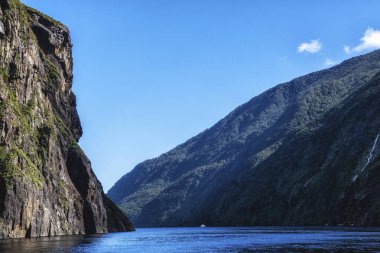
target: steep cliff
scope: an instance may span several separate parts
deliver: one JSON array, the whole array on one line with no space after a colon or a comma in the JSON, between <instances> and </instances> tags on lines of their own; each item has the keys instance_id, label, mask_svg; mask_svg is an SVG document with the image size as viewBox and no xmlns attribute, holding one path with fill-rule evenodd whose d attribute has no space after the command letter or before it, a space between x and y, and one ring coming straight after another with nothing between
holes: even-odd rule
<instances>
[{"instance_id":1,"label":"steep cliff","mask_svg":"<svg viewBox=\"0 0 380 253\"><path fill-rule=\"evenodd\" d=\"M119 180L108 194L124 211L128 211L137 226L173 226L206 224L211 225L335 225L340 224L353 225L380 226L380 198L377 193L380 183L379 170L380 138L376 138L380 132L380 77L375 75L380 71L380 50L366 55L350 59L335 67L310 74L276 86L239 107L211 128L157 158L143 162Z\"/></svg>"},{"instance_id":2,"label":"steep cliff","mask_svg":"<svg viewBox=\"0 0 380 253\"><path fill-rule=\"evenodd\" d=\"M133 230L131 223L111 201L104 194L100 183L92 171L90 162L77 143L82 133L80 122L76 109L76 99L71 90L72 82L72 65L71 43L68 29L58 22L22 4L17 0L0 0L0 238L10 238L92 233L102 233L110 231L124 231Z\"/></svg>"}]
</instances>

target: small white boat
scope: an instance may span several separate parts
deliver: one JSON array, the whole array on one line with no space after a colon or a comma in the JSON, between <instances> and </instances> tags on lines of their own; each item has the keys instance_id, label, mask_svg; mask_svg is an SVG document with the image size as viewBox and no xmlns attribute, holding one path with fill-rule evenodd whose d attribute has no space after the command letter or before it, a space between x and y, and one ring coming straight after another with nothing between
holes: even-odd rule
<instances>
[{"instance_id":1,"label":"small white boat","mask_svg":"<svg viewBox=\"0 0 380 253\"><path fill-rule=\"evenodd\" d=\"M203 228L208 227L204 224L200 224L202 225L199 227Z\"/></svg>"}]
</instances>

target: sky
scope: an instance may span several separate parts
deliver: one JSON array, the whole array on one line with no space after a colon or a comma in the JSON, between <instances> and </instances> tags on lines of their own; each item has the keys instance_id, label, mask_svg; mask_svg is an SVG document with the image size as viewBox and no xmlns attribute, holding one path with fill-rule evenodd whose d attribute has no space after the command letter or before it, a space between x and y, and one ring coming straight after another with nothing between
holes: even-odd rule
<instances>
[{"instance_id":1,"label":"sky","mask_svg":"<svg viewBox=\"0 0 380 253\"><path fill-rule=\"evenodd\" d=\"M93 168L106 191L122 176L144 160L156 157L210 127L238 106L264 91L280 83L311 72L333 66L348 58L380 48L380 0L325 0L317 1L277 0L117 0L21 0L27 4L55 18L69 27L73 44L74 68L74 80L73 89L77 96L78 110L84 132L79 144L91 160Z\"/></svg>"}]
</instances>

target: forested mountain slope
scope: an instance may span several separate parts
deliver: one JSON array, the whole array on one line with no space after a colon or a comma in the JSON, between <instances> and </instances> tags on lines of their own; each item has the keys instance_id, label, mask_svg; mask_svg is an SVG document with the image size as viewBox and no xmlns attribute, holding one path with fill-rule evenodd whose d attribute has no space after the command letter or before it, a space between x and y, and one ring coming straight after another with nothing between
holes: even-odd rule
<instances>
[{"instance_id":1,"label":"forested mountain slope","mask_svg":"<svg viewBox=\"0 0 380 253\"><path fill-rule=\"evenodd\" d=\"M218 226L231 225L329 225L346 224L380 226L380 197L376 195L380 187L379 166L380 141L376 138L380 132L380 106L379 91L380 50L350 59L332 68L310 74L276 86L237 108L215 125L172 150L154 159L148 160L138 165L118 181L108 194L124 211L128 212L137 226L181 226L206 224Z\"/></svg>"}]
</instances>

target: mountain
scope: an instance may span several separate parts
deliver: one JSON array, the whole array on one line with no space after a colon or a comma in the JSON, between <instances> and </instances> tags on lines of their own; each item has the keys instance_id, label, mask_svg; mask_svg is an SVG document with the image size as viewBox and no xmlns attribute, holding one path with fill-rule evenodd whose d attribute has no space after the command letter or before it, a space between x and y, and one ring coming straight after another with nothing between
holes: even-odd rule
<instances>
[{"instance_id":1,"label":"mountain","mask_svg":"<svg viewBox=\"0 0 380 253\"><path fill-rule=\"evenodd\" d=\"M262 225L333 225L380 226L380 169L380 75L380 50L350 59L334 67L306 75L272 88L237 108L215 125L161 156L141 163L119 180L108 192L108 196L129 214L136 226L198 226L202 224L213 226Z\"/></svg>"},{"instance_id":2,"label":"mountain","mask_svg":"<svg viewBox=\"0 0 380 253\"><path fill-rule=\"evenodd\" d=\"M90 162L78 144L82 131L76 108L76 99L71 89L73 76L72 47L68 29L58 22L33 9L26 7L17 0L0 0L0 238L9 238L109 232L114 231L129 231L134 229L127 217L103 193L102 187L92 170Z\"/></svg>"}]
</instances>

